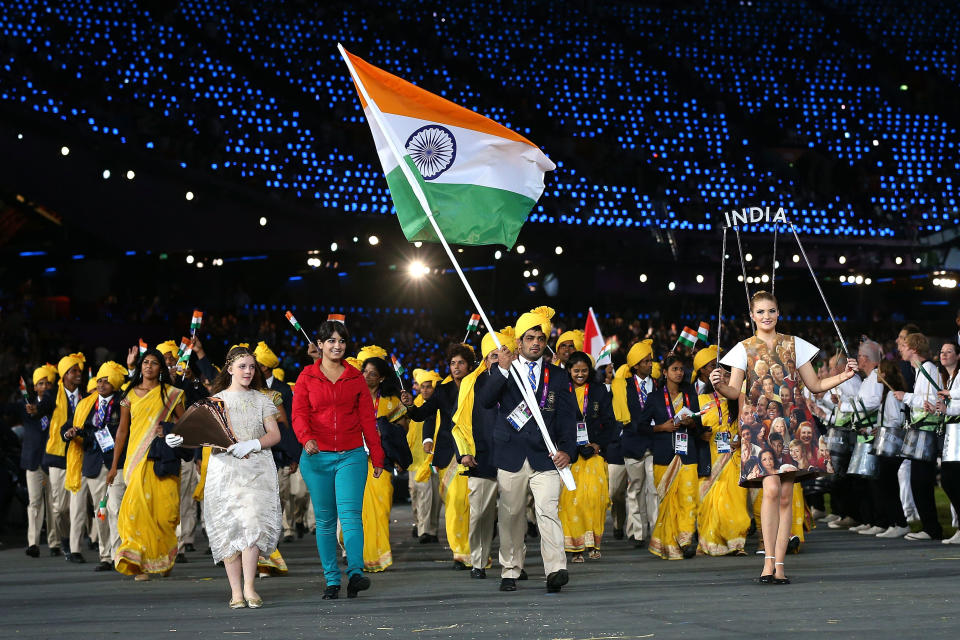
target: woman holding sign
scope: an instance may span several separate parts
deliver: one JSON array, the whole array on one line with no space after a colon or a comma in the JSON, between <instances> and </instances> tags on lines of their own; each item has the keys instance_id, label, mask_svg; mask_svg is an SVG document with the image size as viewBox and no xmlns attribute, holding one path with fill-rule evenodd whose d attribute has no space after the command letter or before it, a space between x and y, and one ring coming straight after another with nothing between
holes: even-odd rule
<instances>
[{"instance_id":1,"label":"woman holding sign","mask_svg":"<svg viewBox=\"0 0 960 640\"><path fill-rule=\"evenodd\" d=\"M813 393L821 393L839 385L853 376L856 369L856 360L848 359L845 369L841 373L822 380L818 379L811 362L820 350L802 339L776 332L779 310L776 298L768 292L759 291L751 298L751 316L757 328L756 335L737 344L720 362L732 368L729 382L723 382L723 372L718 368L711 373L710 381L718 393L733 401L739 399L745 376L749 375L746 388L750 388L758 382L757 361L786 365L779 360L782 354L792 354L799 376L796 385L802 391L803 384ZM784 572L784 561L793 521L793 489L794 482L818 473L827 473L825 466L815 466L800 470L797 466L776 459L776 455L763 451L760 466L744 467L740 482L742 487L763 487L761 527L765 552L775 551L774 555L765 555L764 569L759 579L762 584L790 584ZM813 459L812 463L823 464Z\"/></svg>"},{"instance_id":2,"label":"woman holding sign","mask_svg":"<svg viewBox=\"0 0 960 640\"><path fill-rule=\"evenodd\" d=\"M694 557L697 548L696 531L699 498L698 464L699 448L707 445L701 441L702 427L699 411L698 397L693 386L684 381L684 361L679 355L670 355L663 361L662 370L666 372L662 383L651 393L640 417L631 423L631 428L642 428L652 432L653 444L654 481L659 499L658 514L649 545L650 552L664 559L673 560Z\"/></svg>"}]
</instances>

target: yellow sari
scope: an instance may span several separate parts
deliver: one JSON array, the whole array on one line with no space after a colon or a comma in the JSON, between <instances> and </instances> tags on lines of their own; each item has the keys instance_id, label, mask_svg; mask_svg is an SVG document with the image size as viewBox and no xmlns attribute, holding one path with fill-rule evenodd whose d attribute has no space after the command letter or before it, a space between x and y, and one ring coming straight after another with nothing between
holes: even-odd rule
<instances>
[{"instance_id":1,"label":"yellow sari","mask_svg":"<svg viewBox=\"0 0 960 640\"><path fill-rule=\"evenodd\" d=\"M470 515L468 477L459 473L456 461L452 458L450 464L439 471L440 479L440 494L445 506L445 522L447 542L451 549L455 561L459 561L467 566L471 566L469 539L469 527Z\"/></svg>"},{"instance_id":2,"label":"yellow sari","mask_svg":"<svg viewBox=\"0 0 960 640\"><path fill-rule=\"evenodd\" d=\"M650 552L664 559L675 560L683 558L683 548L692 543L697 522L698 508L698 490L699 484L696 464L682 464L680 456L675 456L669 465L654 465L654 480L660 500L658 510L657 520L652 533L649 545Z\"/></svg>"},{"instance_id":3,"label":"yellow sari","mask_svg":"<svg viewBox=\"0 0 960 640\"><path fill-rule=\"evenodd\" d=\"M392 565L392 551L389 538L389 526L393 495L392 473L394 469L384 469L379 478L373 478L373 463L368 461L368 474L365 487L362 508L362 521L364 540L363 550L364 568L365 572L382 572ZM385 418L391 422L398 420L407 412L396 396L380 397L375 404L378 418Z\"/></svg>"},{"instance_id":4,"label":"yellow sari","mask_svg":"<svg viewBox=\"0 0 960 640\"><path fill-rule=\"evenodd\" d=\"M750 517L745 508L748 490L739 486L741 459L738 451L718 453L717 433L729 433L728 442L732 442L737 430L737 422L731 422L727 399L716 397L711 394L700 394L699 401L700 407L708 407L708 411L701 416L702 424L712 429L713 436L710 441L711 463L711 474L700 486L700 496L701 502L698 523L699 544L698 552L713 556L744 553L745 537L750 524ZM720 414L715 408L719 399Z\"/></svg>"},{"instance_id":5,"label":"yellow sari","mask_svg":"<svg viewBox=\"0 0 960 640\"><path fill-rule=\"evenodd\" d=\"M141 398L132 389L123 402L128 403L131 418L127 450L123 473L127 486L118 515L118 531L121 542L115 558L115 567L118 572L128 575L144 573L163 573L169 571L174 565L178 549L176 530L179 523L179 475L161 478L155 475L152 461L146 457L151 443L161 432L158 422L168 419L178 406L183 407L183 392L178 388L166 386L167 402L162 401L159 385Z\"/></svg>"},{"instance_id":6,"label":"yellow sari","mask_svg":"<svg viewBox=\"0 0 960 640\"><path fill-rule=\"evenodd\" d=\"M609 475L607 463L598 453L587 459L580 458L570 467L577 487L573 492L565 488L561 492L559 503L559 515L563 529L565 551L572 553L580 553L589 548L599 549L605 526L606 512L610 502L609 495ZM585 387L580 387L575 390L578 406L583 407Z\"/></svg>"},{"instance_id":7,"label":"yellow sari","mask_svg":"<svg viewBox=\"0 0 960 640\"><path fill-rule=\"evenodd\" d=\"M812 516L810 513L803 494L801 483L793 482L793 508L792 513L793 517L790 535L798 537L801 543L805 541L805 532L811 530L814 526ZM758 523L758 534L762 543L762 532L759 525L761 521L761 508L763 496L763 490L759 489L753 507L755 521Z\"/></svg>"},{"instance_id":8,"label":"yellow sari","mask_svg":"<svg viewBox=\"0 0 960 640\"><path fill-rule=\"evenodd\" d=\"M260 556L258 559L258 571L262 573L268 573L274 576L283 575L288 572L288 568L278 548L267 557Z\"/></svg>"}]
</instances>

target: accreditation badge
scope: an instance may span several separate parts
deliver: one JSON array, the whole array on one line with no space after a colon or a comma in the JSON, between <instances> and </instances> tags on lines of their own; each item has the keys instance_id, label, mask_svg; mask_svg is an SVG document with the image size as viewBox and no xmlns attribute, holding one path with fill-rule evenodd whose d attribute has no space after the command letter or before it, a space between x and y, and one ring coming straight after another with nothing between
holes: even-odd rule
<instances>
[{"instance_id":1,"label":"accreditation badge","mask_svg":"<svg viewBox=\"0 0 960 640\"><path fill-rule=\"evenodd\" d=\"M524 401L521 401L517 406L507 417L507 421L518 433L532 417L532 414Z\"/></svg>"},{"instance_id":2,"label":"accreditation badge","mask_svg":"<svg viewBox=\"0 0 960 640\"><path fill-rule=\"evenodd\" d=\"M717 447L718 454L731 453L730 434L724 431L725 432L719 432L715 434L715 440Z\"/></svg>"},{"instance_id":3,"label":"accreditation badge","mask_svg":"<svg viewBox=\"0 0 960 640\"><path fill-rule=\"evenodd\" d=\"M108 428L104 427L93 432L100 450L105 453L111 451L115 445L114 439L110 433Z\"/></svg>"},{"instance_id":4,"label":"accreditation badge","mask_svg":"<svg viewBox=\"0 0 960 640\"><path fill-rule=\"evenodd\" d=\"M684 432L674 432L674 450L676 454L685 455L688 451L688 434Z\"/></svg>"},{"instance_id":5,"label":"accreditation badge","mask_svg":"<svg viewBox=\"0 0 960 640\"><path fill-rule=\"evenodd\" d=\"M589 441L588 434L587 424L584 422L577 422L577 444L582 446L588 444Z\"/></svg>"}]
</instances>

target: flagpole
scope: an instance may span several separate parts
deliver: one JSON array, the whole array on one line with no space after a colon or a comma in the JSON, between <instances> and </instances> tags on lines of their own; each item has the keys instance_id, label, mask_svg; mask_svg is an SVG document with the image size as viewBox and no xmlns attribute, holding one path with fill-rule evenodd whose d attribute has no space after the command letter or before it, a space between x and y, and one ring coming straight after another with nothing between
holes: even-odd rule
<instances>
[{"instance_id":1,"label":"flagpole","mask_svg":"<svg viewBox=\"0 0 960 640\"><path fill-rule=\"evenodd\" d=\"M723 227L721 262L721 268L719 294L718 322L717 329L717 351L716 366L719 367L720 355L720 344L722 328L722 312L724 285L725 265L726 255L727 227Z\"/></svg>"},{"instance_id":2,"label":"flagpole","mask_svg":"<svg viewBox=\"0 0 960 640\"><path fill-rule=\"evenodd\" d=\"M492 334L497 349L502 346L481 304L463 272L455 255L434 218L425 194L406 163L390 128L383 120L376 104L370 97L364 85L342 45L338 43L337 47L348 68L359 91L369 107L371 115L381 130L401 170L426 216L479 314L488 332ZM511 373L520 391L540 430L549 454L553 456L558 451L548 431L538 403L523 378L523 373L518 362L514 360L511 367ZM569 466L558 470L565 486L570 490L575 490L576 485Z\"/></svg>"}]
</instances>

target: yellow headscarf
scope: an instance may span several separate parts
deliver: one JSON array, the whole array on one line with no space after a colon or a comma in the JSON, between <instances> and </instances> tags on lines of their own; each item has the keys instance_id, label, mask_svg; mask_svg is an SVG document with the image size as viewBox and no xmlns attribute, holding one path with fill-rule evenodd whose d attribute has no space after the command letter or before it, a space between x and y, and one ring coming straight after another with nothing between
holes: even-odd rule
<instances>
[{"instance_id":1,"label":"yellow headscarf","mask_svg":"<svg viewBox=\"0 0 960 640\"><path fill-rule=\"evenodd\" d=\"M627 355L627 365L631 369L642 360L648 356L652 355L652 339L647 339L633 345Z\"/></svg>"},{"instance_id":2,"label":"yellow headscarf","mask_svg":"<svg viewBox=\"0 0 960 640\"><path fill-rule=\"evenodd\" d=\"M547 337L550 335L552 328L551 318L556 314L553 309L545 306L541 306L521 315L518 319L515 325L515 333L517 338L521 338L529 329L539 326Z\"/></svg>"},{"instance_id":3,"label":"yellow headscarf","mask_svg":"<svg viewBox=\"0 0 960 640\"><path fill-rule=\"evenodd\" d=\"M88 394L96 390L97 386L97 378L90 377L88 381L86 390Z\"/></svg>"},{"instance_id":4,"label":"yellow headscarf","mask_svg":"<svg viewBox=\"0 0 960 640\"><path fill-rule=\"evenodd\" d=\"M585 342L585 335L583 331L579 330L571 330L563 333L558 337L556 345L558 349L560 344L568 341L572 341L576 351L583 351Z\"/></svg>"},{"instance_id":5,"label":"yellow headscarf","mask_svg":"<svg viewBox=\"0 0 960 640\"><path fill-rule=\"evenodd\" d=\"M695 380L698 373L707 363L716 360L718 353L718 345L711 345L700 350L695 354L693 362L693 370L691 378L691 381Z\"/></svg>"},{"instance_id":6,"label":"yellow headscarf","mask_svg":"<svg viewBox=\"0 0 960 640\"><path fill-rule=\"evenodd\" d=\"M114 361L108 361L101 365L96 375L96 380L106 377L109 383L113 386L116 391L120 390L127 375L127 371L125 367Z\"/></svg>"},{"instance_id":7,"label":"yellow headscarf","mask_svg":"<svg viewBox=\"0 0 960 640\"><path fill-rule=\"evenodd\" d=\"M62 358L56 366L61 379L58 384L58 388L55 406L48 429L48 439L45 450L49 455L64 456L66 452L66 444L61 437L60 429L67 422L69 409L67 397L62 378L67 372L75 366L82 368L85 362L85 358L82 353L75 353Z\"/></svg>"},{"instance_id":8,"label":"yellow headscarf","mask_svg":"<svg viewBox=\"0 0 960 640\"><path fill-rule=\"evenodd\" d=\"M631 370L629 365L624 364L616 371L615 376L611 383L612 402L615 416L618 421L625 424L630 422L631 418L627 403L627 382L632 376Z\"/></svg>"},{"instance_id":9,"label":"yellow headscarf","mask_svg":"<svg viewBox=\"0 0 960 640\"><path fill-rule=\"evenodd\" d=\"M179 353L179 345L175 341L171 340L167 340L167 341L157 344L155 348L163 355L171 352L175 354Z\"/></svg>"},{"instance_id":10,"label":"yellow headscarf","mask_svg":"<svg viewBox=\"0 0 960 640\"><path fill-rule=\"evenodd\" d=\"M414 369L413 375L415 382L419 385L431 380L436 385L443 379L437 371L418 369Z\"/></svg>"},{"instance_id":11,"label":"yellow headscarf","mask_svg":"<svg viewBox=\"0 0 960 640\"><path fill-rule=\"evenodd\" d=\"M385 360L389 360L386 350L376 345L365 345L357 355L357 359L361 365L368 359L374 357L378 357Z\"/></svg>"},{"instance_id":12,"label":"yellow headscarf","mask_svg":"<svg viewBox=\"0 0 960 640\"><path fill-rule=\"evenodd\" d=\"M274 378L281 382L285 382L285 371L281 368L274 368L271 372Z\"/></svg>"},{"instance_id":13,"label":"yellow headscarf","mask_svg":"<svg viewBox=\"0 0 960 640\"><path fill-rule=\"evenodd\" d=\"M353 367L359 371L362 365L361 361L356 358L352 357L347 357L343 359L345 362Z\"/></svg>"},{"instance_id":14,"label":"yellow headscarf","mask_svg":"<svg viewBox=\"0 0 960 640\"><path fill-rule=\"evenodd\" d=\"M46 379L51 383L55 382L58 374L57 369L54 365L48 363L36 369L33 373L33 384L35 385L42 379Z\"/></svg>"},{"instance_id":15,"label":"yellow headscarf","mask_svg":"<svg viewBox=\"0 0 960 640\"><path fill-rule=\"evenodd\" d=\"M517 349L516 336L513 327L508 326L495 333L501 344L507 346L511 352L516 353ZM490 353L497 348L492 334L488 333L483 336L481 343L481 352L484 361Z\"/></svg>"},{"instance_id":16,"label":"yellow headscarf","mask_svg":"<svg viewBox=\"0 0 960 640\"><path fill-rule=\"evenodd\" d=\"M253 352L255 358L258 363L270 369L278 367L279 363L279 359L271 349L267 345L264 341L260 341Z\"/></svg>"}]
</instances>

